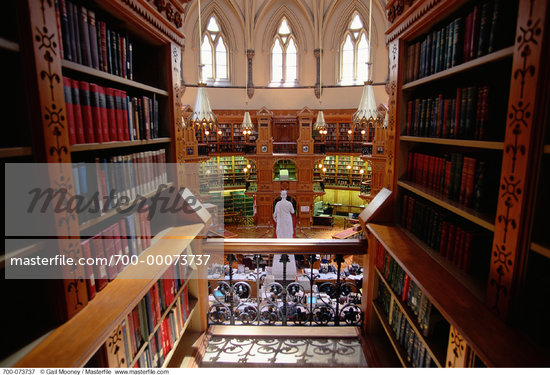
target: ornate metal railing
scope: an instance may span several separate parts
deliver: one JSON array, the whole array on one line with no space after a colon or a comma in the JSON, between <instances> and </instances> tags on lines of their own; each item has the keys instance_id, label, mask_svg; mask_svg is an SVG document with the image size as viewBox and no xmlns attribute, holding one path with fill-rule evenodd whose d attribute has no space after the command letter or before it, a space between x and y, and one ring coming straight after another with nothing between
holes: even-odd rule
<instances>
[{"instance_id":1,"label":"ornate metal railing","mask_svg":"<svg viewBox=\"0 0 550 375\"><path fill-rule=\"evenodd\" d=\"M209 275L209 297L208 322L212 325L268 325L353 326L362 324L363 314L361 309L362 269L356 264L350 264L345 268L344 255L366 255L367 244L365 240L282 240L272 239L264 240L226 239L224 245L225 258L224 265L220 262L211 269ZM277 279L272 275L267 275L269 254L281 254L282 275ZM290 253L297 254L299 268L298 277L289 274ZM237 262L237 256L248 256L245 265L233 268ZM314 268L318 257L321 257L319 269Z\"/></svg>"}]
</instances>

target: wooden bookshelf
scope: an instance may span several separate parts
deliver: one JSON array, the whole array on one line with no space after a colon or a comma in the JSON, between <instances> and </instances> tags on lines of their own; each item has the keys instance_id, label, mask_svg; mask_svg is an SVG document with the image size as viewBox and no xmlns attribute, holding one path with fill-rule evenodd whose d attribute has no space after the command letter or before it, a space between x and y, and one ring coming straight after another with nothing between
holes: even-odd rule
<instances>
[{"instance_id":1,"label":"wooden bookshelf","mask_svg":"<svg viewBox=\"0 0 550 375\"><path fill-rule=\"evenodd\" d=\"M18 367L83 367L110 335L146 294L167 269L167 265L148 265L138 264L128 266L112 281L77 315L56 329L28 354L15 365ZM147 256L166 255L175 255L181 253L203 229L203 224L195 224L165 230L155 237L155 243L147 250L140 255L140 264ZM177 238L178 244L173 244Z\"/></svg>"},{"instance_id":2,"label":"wooden bookshelf","mask_svg":"<svg viewBox=\"0 0 550 375\"><path fill-rule=\"evenodd\" d=\"M399 180L397 185L426 199L460 216L490 231L494 231L494 217L489 214L481 213L449 199L442 194L433 191L418 184L412 182Z\"/></svg>"},{"instance_id":3,"label":"wooden bookshelf","mask_svg":"<svg viewBox=\"0 0 550 375\"><path fill-rule=\"evenodd\" d=\"M473 148L492 150L504 150L504 143L502 142L483 141L471 140L456 139L444 138L422 137L401 135L399 140L404 141L418 143L427 143L444 145Z\"/></svg>"},{"instance_id":4,"label":"wooden bookshelf","mask_svg":"<svg viewBox=\"0 0 550 375\"><path fill-rule=\"evenodd\" d=\"M18 43L5 39L0 37L0 48L3 49L14 52L19 52L20 48Z\"/></svg>"},{"instance_id":5,"label":"wooden bookshelf","mask_svg":"<svg viewBox=\"0 0 550 375\"><path fill-rule=\"evenodd\" d=\"M167 137L162 137L164 138L160 138L145 140L122 141L99 143L91 143L71 145L70 148L72 153L75 152L80 152L102 150L115 149L140 146L171 143L171 138Z\"/></svg>"},{"instance_id":6,"label":"wooden bookshelf","mask_svg":"<svg viewBox=\"0 0 550 375\"><path fill-rule=\"evenodd\" d=\"M28 156L32 155L32 148L30 147L9 147L7 148L0 148L0 158L8 158L15 157Z\"/></svg>"},{"instance_id":7,"label":"wooden bookshelf","mask_svg":"<svg viewBox=\"0 0 550 375\"><path fill-rule=\"evenodd\" d=\"M372 223L367 225L368 229L429 299L449 323L456 328L477 354L488 366L508 367L527 366L541 366L541 360L540 353L523 339L519 334L500 320L495 318L493 313L478 300L467 288L417 245L401 230L397 226L390 224L376 224ZM517 349L521 342L522 351Z\"/></svg>"},{"instance_id":8,"label":"wooden bookshelf","mask_svg":"<svg viewBox=\"0 0 550 375\"><path fill-rule=\"evenodd\" d=\"M446 352L441 346L436 343L430 338L423 335L416 316L413 314L403 301L399 298L380 272L378 268L375 267L376 273L378 277L383 283L392 297L391 302L395 301L401 312L407 319L409 323L422 343L426 348L430 354L430 355L438 367L444 367Z\"/></svg>"},{"instance_id":9,"label":"wooden bookshelf","mask_svg":"<svg viewBox=\"0 0 550 375\"><path fill-rule=\"evenodd\" d=\"M425 253L429 255L442 267L465 287L475 296L479 299L480 302L483 302L485 298L485 290L487 281L485 280L478 279L458 269L455 264L454 264L446 258L442 256L435 250L430 248L412 233L400 226L397 227L404 233L418 246L423 249Z\"/></svg>"},{"instance_id":10,"label":"wooden bookshelf","mask_svg":"<svg viewBox=\"0 0 550 375\"><path fill-rule=\"evenodd\" d=\"M407 360L407 354L397 340L391 327L389 323L388 317L384 314L382 309L377 302L373 301L372 304L373 309L385 332L391 344L395 351L400 362L403 367L411 368L412 364Z\"/></svg>"},{"instance_id":11,"label":"wooden bookshelf","mask_svg":"<svg viewBox=\"0 0 550 375\"><path fill-rule=\"evenodd\" d=\"M126 86L135 88L153 93L164 96L169 96L168 91L164 90L148 85L124 78L95 69L90 67L66 60L62 60L62 67L65 69L76 72L85 74L93 77L102 79Z\"/></svg>"},{"instance_id":12,"label":"wooden bookshelf","mask_svg":"<svg viewBox=\"0 0 550 375\"><path fill-rule=\"evenodd\" d=\"M80 224L80 230L83 231L92 227L112 217L117 215L121 210L123 211L131 207L135 203L131 201L131 203L121 206L116 209L110 210L106 212L102 215L89 220ZM143 195L144 198L148 199L158 194L156 190L148 194ZM174 186L174 183L170 182L160 191L167 191L170 187Z\"/></svg>"},{"instance_id":13,"label":"wooden bookshelf","mask_svg":"<svg viewBox=\"0 0 550 375\"><path fill-rule=\"evenodd\" d=\"M189 327L194 316L198 310L196 307L197 305L197 300L195 299L191 300L190 298L189 302L190 306L190 311L189 315L185 321L183 329L180 333L180 337L176 341L173 346L173 347L166 357L162 366L162 368L168 368L169 363L177 349L181 341L185 341L187 328Z\"/></svg>"},{"instance_id":14,"label":"wooden bookshelf","mask_svg":"<svg viewBox=\"0 0 550 375\"><path fill-rule=\"evenodd\" d=\"M445 70L402 85L402 90L407 90L422 85L456 75L460 73L466 72L475 68L487 65L489 63L512 57L514 50L514 46L511 46L481 57L475 59Z\"/></svg>"}]
</instances>

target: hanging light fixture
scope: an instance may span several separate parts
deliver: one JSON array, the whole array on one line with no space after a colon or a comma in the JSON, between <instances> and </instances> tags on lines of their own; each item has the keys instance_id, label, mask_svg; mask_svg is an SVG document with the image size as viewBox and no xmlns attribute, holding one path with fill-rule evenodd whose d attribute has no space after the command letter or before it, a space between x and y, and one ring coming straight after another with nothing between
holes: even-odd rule
<instances>
[{"instance_id":1,"label":"hanging light fixture","mask_svg":"<svg viewBox=\"0 0 550 375\"><path fill-rule=\"evenodd\" d=\"M359 106L357 110L352 116L352 121L355 126L360 128L362 135L366 134L368 126L381 127L383 120L380 113L377 109L371 77L372 73L371 31L372 27L372 0L370 0L369 17L368 45L369 49L369 61L367 62L369 79L363 83L365 84Z\"/></svg>"},{"instance_id":2,"label":"hanging light fixture","mask_svg":"<svg viewBox=\"0 0 550 375\"><path fill-rule=\"evenodd\" d=\"M241 125L241 129L246 138L251 135L254 128L254 124L252 123L250 115L248 111L248 73L245 79L245 98L246 96L245 105L246 103L245 111L243 117L243 121ZM245 72L248 72L248 67L248 62L245 58ZM247 41L245 37L245 51L248 51Z\"/></svg>"},{"instance_id":3,"label":"hanging light fixture","mask_svg":"<svg viewBox=\"0 0 550 375\"><path fill-rule=\"evenodd\" d=\"M319 46L320 44L319 53L319 108L320 108L318 112L316 121L313 126L313 129L318 131L321 135L323 139L327 133L327 124L325 120L323 111L322 110L322 103L321 99L322 95L322 46L323 48L322 41L322 31L320 26L319 35Z\"/></svg>"},{"instance_id":4,"label":"hanging light fixture","mask_svg":"<svg viewBox=\"0 0 550 375\"><path fill-rule=\"evenodd\" d=\"M200 52L202 33L201 10L201 2L198 0L199 32L199 79L197 95L193 113L189 118L189 123L196 129L202 130L207 135L213 131L217 131L218 121L217 117L212 111L206 89L206 84L202 80L202 70L203 66L201 62L201 50Z\"/></svg>"}]
</instances>

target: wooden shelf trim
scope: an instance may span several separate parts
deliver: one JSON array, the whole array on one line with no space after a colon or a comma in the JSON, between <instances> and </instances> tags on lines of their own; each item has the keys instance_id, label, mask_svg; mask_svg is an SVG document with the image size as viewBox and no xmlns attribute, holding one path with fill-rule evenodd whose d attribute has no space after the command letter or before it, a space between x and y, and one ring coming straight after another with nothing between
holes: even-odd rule
<instances>
[{"instance_id":1,"label":"wooden shelf trim","mask_svg":"<svg viewBox=\"0 0 550 375\"><path fill-rule=\"evenodd\" d=\"M117 148L132 147L146 145L159 144L172 142L170 137L163 137L159 138L147 140L121 141L110 142L100 143L96 143L78 144L70 146L71 152L78 152L109 149Z\"/></svg>"},{"instance_id":2,"label":"wooden shelf trim","mask_svg":"<svg viewBox=\"0 0 550 375\"><path fill-rule=\"evenodd\" d=\"M423 78L421 78L403 85L402 88L404 90L428 83L434 81L449 77L469 70L489 63L513 56L514 47L512 46L500 50L456 66Z\"/></svg>"},{"instance_id":3,"label":"wooden shelf trim","mask_svg":"<svg viewBox=\"0 0 550 375\"><path fill-rule=\"evenodd\" d=\"M19 52L20 50L19 44L15 42L5 39L0 37L0 48L14 52Z\"/></svg>"},{"instance_id":4,"label":"wooden shelf trim","mask_svg":"<svg viewBox=\"0 0 550 375\"><path fill-rule=\"evenodd\" d=\"M399 180L397 185L402 187L458 215L490 231L494 231L494 217L488 214L480 213L457 202L451 200L439 193L432 191L432 190L418 184L412 182Z\"/></svg>"},{"instance_id":5,"label":"wooden shelf trim","mask_svg":"<svg viewBox=\"0 0 550 375\"><path fill-rule=\"evenodd\" d=\"M402 135L398 138L402 141L423 143L427 143L447 145L463 147L467 147L483 149L500 150L504 150L504 143L502 142L485 141L442 138L423 137L411 136Z\"/></svg>"},{"instance_id":6,"label":"wooden shelf trim","mask_svg":"<svg viewBox=\"0 0 550 375\"><path fill-rule=\"evenodd\" d=\"M256 239L236 238L234 239L209 239L203 246L203 250L214 249L223 249L225 254L281 254L285 253L300 254L344 254L342 255L366 254L367 250L367 240L330 240L330 241L319 239L284 239L266 238Z\"/></svg>"},{"instance_id":7,"label":"wooden shelf trim","mask_svg":"<svg viewBox=\"0 0 550 375\"><path fill-rule=\"evenodd\" d=\"M544 256L548 258L550 258L550 248L534 242L532 242L531 245L531 250Z\"/></svg>"},{"instance_id":8,"label":"wooden shelf trim","mask_svg":"<svg viewBox=\"0 0 550 375\"><path fill-rule=\"evenodd\" d=\"M89 220L81 224L80 225L80 231L88 229L116 215L121 211L123 211L131 207L135 202L132 201L126 205L118 207L117 209L113 209L108 211L104 214L98 217ZM142 196L147 199L157 194L157 190L154 191L144 195ZM171 181L166 186L162 191L165 191L174 185Z\"/></svg>"},{"instance_id":9,"label":"wooden shelf trim","mask_svg":"<svg viewBox=\"0 0 550 375\"><path fill-rule=\"evenodd\" d=\"M81 311L74 317L57 328L24 358L15 365L18 367L82 367L103 344L111 333L139 302L163 274L169 266L165 265L155 265L144 267L140 264L127 266L116 279L112 281ZM149 249L140 255L140 258L159 255L175 255L181 253L203 229L204 224L194 224L167 229L155 237L155 241Z\"/></svg>"},{"instance_id":10,"label":"wooden shelf trim","mask_svg":"<svg viewBox=\"0 0 550 375\"><path fill-rule=\"evenodd\" d=\"M28 156L32 155L32 148L30 147L9 147L7 148L0 148L0 158L18 157L21 156Z\"/></svg>"},{"instance_id":11,"label":"wooden shelf trim","mask_svg":"<svg viewBox=\"0 0 550 375\"><path fill-rule=\"evenodd\" d=\"M405 316L414 330L420 340L426 348L439 368L445 367L445 363L446 351L435 343L428 337L423 336L422 331L419 325L417 318L400 298L396 294L382 275L377 267L375 267L376 273L395 300L401 311Z\"/></svg>"},{"instance_id":12,"label":"wooden shelf trim","mask_svg":"<svg viewBox=\"0 0 550 375\"><path fill-rule=\"evenodd\" d=\"M111 74L86 66L66 60L61 60L63 68L92 76L111 81L116 83L121 84L143 90L160 95L165 96L169 95L168 91L127 79Z\"/></svg>"},{"instance_id":13,"label":"wooden shelf trim","mask_svg":"<svg viewBox=\"0 0 550 375\"><path fill-rule=\"evenodd\" d=\"M499 319L459 282L409 238L404 232L394 225L369 223L367 228L394 258L450 324L456 328L476 353L490 367L539 367L547 361L532 345L528 343L515 331Z\"/></svg>"},{"instance_id":14,"label":"wooden shelf trim","mask_svg":"<svg viewBox=\"0 0 550 375\"><path fill-rule=\"evenodd\" d=\"M407 368L411 368L412 364L407 360L407 354L398 342L386 316L385 315L382 310L374 300L372 304L374 310L381 324L385 331L387 336L397 355L397 356L403 367Z\"/></svg>"}]
</instances>

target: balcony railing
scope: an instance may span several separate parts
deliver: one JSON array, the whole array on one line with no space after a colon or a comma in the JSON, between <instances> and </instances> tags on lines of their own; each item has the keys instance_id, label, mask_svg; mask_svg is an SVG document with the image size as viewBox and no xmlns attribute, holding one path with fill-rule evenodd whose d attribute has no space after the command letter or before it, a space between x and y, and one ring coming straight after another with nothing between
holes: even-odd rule
<instances>
[{"instance_id":1,"label":"balcony railing","mask_svg":"<svg viewBox=\"0 0 550 375\"><path fill-rule=\"evenodd\" d=\"M297 154L297 143L295 142L273 142L273 153L276 154Z\"/></svg>"},{"instance_id":2,"label":"balcony railing","mask_svg":"<svg viewBox=\"0 0 550 375\"><path fill-rule=\"evenodd\" d=\"M367 240L339 240L253 239L226 239L224 240L209 240L209 243L224 247L225 259L210 263L209 276L209 297L208 322L212 325L255 325L286 326L290 325L329 326L356 326L362 323L364 313L361 308L363 279L362 268L356 263L345 264L344 256L350 255L359 256L362 261L367 251ZM290 263L294 259L288 254L295 254L298 265L296 274L292 273L294 268ZM270 275L270 262L280 261L280 268L272 262ZM244 256L239 266L234 268L238 259Z\"/></svg>"}]
</instances>

